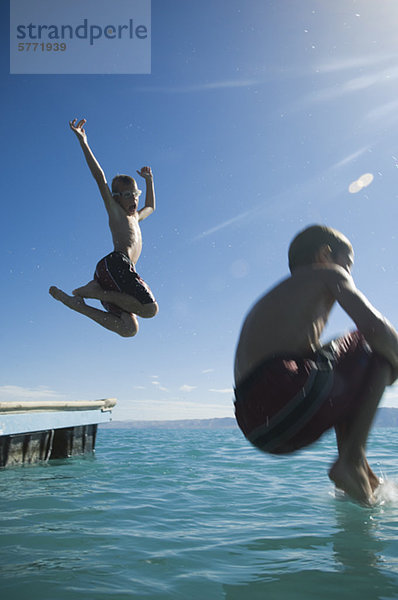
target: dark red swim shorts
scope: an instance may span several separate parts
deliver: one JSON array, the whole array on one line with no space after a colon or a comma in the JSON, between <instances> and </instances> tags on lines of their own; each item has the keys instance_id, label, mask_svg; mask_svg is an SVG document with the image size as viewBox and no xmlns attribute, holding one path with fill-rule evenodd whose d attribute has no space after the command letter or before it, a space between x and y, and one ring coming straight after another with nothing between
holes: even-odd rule
<instances>
[{"instance_id":1,"label":"dark red swim shorts","mask_svg":"<svg viewBox=\"0 0 398 600\"><path fill-rule=\"evenodd\" d=\"M100 285L105 290L119 291L132 296L138 300L141 304L148 304L156 301L149 287L136 272L134 265L125 253L118 251L114 251L100 260L96 267L94 278ZM120 308L110 303L101 302L106 310L118 316L123 312Z\"/></svg>"},{"instance_id":2,"label":"dark red swim shorts","mask_svg":"<svg viewBox=\"0 0 398 600\"><path fill-rule=\"evenodd\" d=\"M278 454L293 452L314 442L327 430L346 419L356 410L362 399L362 391L365 387L371 361L383 359L372 351L361 334L357 330L332 342L309 358L285 357L277 357L269 359L255 369L235 390L235 414L239 426L248 440L263 451Z\"/></svg>"}]
</instances>

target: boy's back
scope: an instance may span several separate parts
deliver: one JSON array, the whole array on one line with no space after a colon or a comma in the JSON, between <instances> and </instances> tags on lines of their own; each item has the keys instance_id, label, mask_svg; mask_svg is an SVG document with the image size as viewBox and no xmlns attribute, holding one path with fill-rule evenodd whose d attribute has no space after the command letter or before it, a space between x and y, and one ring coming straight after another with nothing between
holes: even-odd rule
<instances>
[{"instance_id":1,"label":"boy's back","mask_svg":"<svg viewBox=\"0 0 398 600\"><path fill-rule=\"evenodd\" d=\"M238 344L235 362L235 380L238 384L260 363L270 357L280 355L307 356L320 346L319 338L323 330L335 299L331 291L332 281L338 275L335 268L309 267L302 267L290 277L279 284L257 302L251 310L244 323Z\"/></svg>"}]
</instances>

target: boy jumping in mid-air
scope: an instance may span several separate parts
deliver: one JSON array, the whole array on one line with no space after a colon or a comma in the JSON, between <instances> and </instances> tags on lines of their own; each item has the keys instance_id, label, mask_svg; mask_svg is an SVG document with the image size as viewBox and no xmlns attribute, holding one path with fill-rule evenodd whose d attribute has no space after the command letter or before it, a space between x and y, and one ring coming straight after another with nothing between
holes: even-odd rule
<instances>
[{"instance_id":1,"label":"boy jumping in mid-air","mask_svg":"<svg viewBox=\"0 0 398 600\"><path fill-rule=\"evenodd\" d=\"M361 503L369 505L375 502L374 493L380 482L367 462L365 451L368 434L385 387L396 379L398 372L398 334L389 322L376 310L356 287L350 273L353 262L353 251L349 240L336 230L317 225L305 229L294 238L289 249L289 264L291 276L275 287L256 303L244 321L235 355L235 407L237 421L246 437L259 449L275 454L290 453L315 441L327 430L335 427L339 457L328 472L337 487ZM336 300L354 322L357 330L321 348L320 337Z\"/></svg>"},{"instance_id":2,"label":"boy jumping in mid-air","mask_svg":"<svg viewBox=\"0 0 398 600\"><path fill-rule=\"evenodd\" d=\"M93 280L84 286L74 290L72 296L53 286L49 291L52 296L70 308L88 317L108 329L124 337L134 336L138 330L137 315L143 318L151 318L157 314L158 306L150 289L134 270L142 249L142 240L139 222L149 216L155 209L155 199L153 177L150 167L143 167L137 173L146 180L146 194L145 205L142 209L137 210L140 191L135 180L128 175L117 175L112 182L111 191L108 186L104 173L94 156L87 142L87 137L84 130L85 118L76 123L76 119L70 122L70 127L78 139L91 172L98 186L109 217L109 223L114 245L114 251L102 259L97 265ZM87 305L83 298L99 299L108 312Z\"/></svg>"}]
</instances>

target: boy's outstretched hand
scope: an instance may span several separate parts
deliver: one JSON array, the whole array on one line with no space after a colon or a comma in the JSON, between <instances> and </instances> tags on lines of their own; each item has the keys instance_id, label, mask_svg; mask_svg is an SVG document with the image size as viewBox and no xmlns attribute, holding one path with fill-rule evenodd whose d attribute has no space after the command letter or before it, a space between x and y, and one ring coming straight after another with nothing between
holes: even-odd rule
<instances>
[{"instance_id":1,"label":"boy's outstretched hand","mask_svg":"<svg viewBox=\"0 0 398 600\"><path fill-rule=\"evenodd\" d=\"M76 135L79 140L86 143L87 141L87 137L84 129L83 128L87 120L83 119L82 119L76 124L77 119L73 119L75 120L69 122L70 127L72 130Z\"/></svg>"},{"instance_id":2,"label":"boy's outstretched hand","mask_svg":"<svg viewBox=\"0 0 398 600\"><path fill-rule=\"evenodd\" d=\"M137 173L141 176L146 180L151 180L153 179L153 175L150 167L149 166L145 166L140 169L142 170L137 170Z\"/></svg>"}]
</instances>

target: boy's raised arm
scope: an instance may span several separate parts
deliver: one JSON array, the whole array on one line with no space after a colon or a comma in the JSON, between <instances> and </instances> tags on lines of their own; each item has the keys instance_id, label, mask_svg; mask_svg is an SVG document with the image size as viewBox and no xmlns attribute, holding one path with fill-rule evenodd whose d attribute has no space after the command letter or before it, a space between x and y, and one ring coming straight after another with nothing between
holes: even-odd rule
<instances>
[{"instance_id":1,"label":"boy's raised arm","mask_svg":"<svg viewBox=\"0 0 398 600\"><path fill-rule=\"evenodd\" d=\"M146 218L155 211L155 193L154 188L153 175L150 167L146 166L147 167L142 167L140 171L137 170L137 173L145 179L146 183L146 191L145 204L143 208L138 211L139 222L140 221Z\"/></svg>"},{"instance_id":2,"label":"boy's raised arm","mask_svg":"<svg viewBox=\"0 0 398 600\"><path fill-rule=\"evenodd\" d=\"M74 120L69 122L70 127L78 139L86 160L88 166L98 186L107 208L112 199L112 198L105 176L104 172L96 159L89 146L87 140L87 136L85 132L84 127L86 120L82 119L76 124L77 119Z\"/></svg>"}]
</instances>

